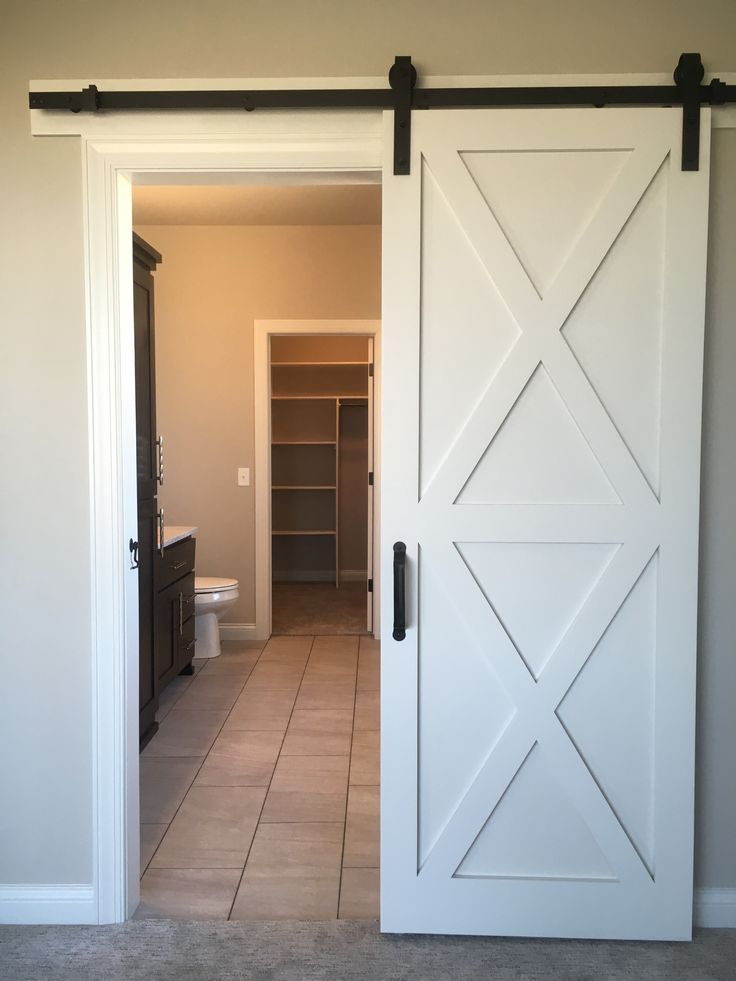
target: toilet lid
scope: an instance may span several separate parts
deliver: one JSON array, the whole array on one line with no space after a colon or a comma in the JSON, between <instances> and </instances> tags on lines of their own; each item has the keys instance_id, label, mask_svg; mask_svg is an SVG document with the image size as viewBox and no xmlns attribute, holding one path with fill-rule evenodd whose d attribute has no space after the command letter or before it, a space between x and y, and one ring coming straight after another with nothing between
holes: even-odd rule
<instances>
[{"instance_id":1,"label":"toilet lid","mask_svg":"<svg viewBox=\"0 0 736 981\"><path fill-rule=\"evenodd\" d=\"M218 592L234 589L238 587L238 580L229 578L209 577L195 577L195 592L200 594Z\"/></svg>"}]
</instances>

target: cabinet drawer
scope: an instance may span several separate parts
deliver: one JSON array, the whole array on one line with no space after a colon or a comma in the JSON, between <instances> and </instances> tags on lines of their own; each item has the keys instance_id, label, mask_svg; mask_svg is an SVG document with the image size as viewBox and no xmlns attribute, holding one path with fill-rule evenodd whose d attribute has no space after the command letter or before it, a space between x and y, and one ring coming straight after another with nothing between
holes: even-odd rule
<instances>
[{"instance_id":1,"label":"cabinet drawer","mask_svg":"<svg viewBox=\"0 0 736 981\"><path fill-rule=\"evenodd\" d=\"M185 667L195 655L195 621L192 616L190 619L184 622L179 637L178 666L179 670Z\"/></svg>"},{"instance_id":2,"label":"cabinet drawer","mask_svg":"<svg viewBox=\"0 0 736 981\"><path fill-rule=\"evenodd\" d=\"M165 548L163 556L158 556L157 571L157 589L162 590L172 583L194 571L195 547L195 538L188 538ZM193 594L193 584L191 590Z\"/></svg>"},{"instance_id":3,"label":"cabinet drawer","mask_svg":"<svg viewBox=\"0 0 736 981\"><path fill-rule=\"evenodd\" d=\"M194 616L195 600L194 572L190 572L185 578L178 582L177 587L179 591L179 599L180 607L179 620L181 627Z\"/></svg>"},{"instance_id":4,"label":"cabinet drawer","mask_svg":"<svg viewBox=\"0 0 736 981\"><path fill-rule=\"evenodd\" d=\"M193 573L187 579L187 585L182 587L182 621L185 622L194 616L195 610L194 577Z\"/></svg>"}]
</instances>

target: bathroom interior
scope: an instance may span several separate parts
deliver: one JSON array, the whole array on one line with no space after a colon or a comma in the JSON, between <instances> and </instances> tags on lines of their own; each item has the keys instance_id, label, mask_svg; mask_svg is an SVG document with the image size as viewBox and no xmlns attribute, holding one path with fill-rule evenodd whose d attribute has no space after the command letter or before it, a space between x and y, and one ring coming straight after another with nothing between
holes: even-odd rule
<instances>
[{"instance_id":1,"label":"bathroom interior","mask_svg":"<svg viewBox=\"0 0 736 981\"><path fill-rule=\"evenodd\" d=\"M136 916L206 919L361 918L378 914L378 643L373 635L372 582L375 331L319 333L319 321L377 321L380 316L380 184L354 177L351 183L272 184L134 187L133 250L139 534L130 556L139 569L141 733L141 904ZM255 490L257 413L267 412L270 512L272 629L270 637L257 637ZM254 333L256 321L287 321L296 329L270 337L267 405L255 403Z\"/></svg>"}]
</instances>

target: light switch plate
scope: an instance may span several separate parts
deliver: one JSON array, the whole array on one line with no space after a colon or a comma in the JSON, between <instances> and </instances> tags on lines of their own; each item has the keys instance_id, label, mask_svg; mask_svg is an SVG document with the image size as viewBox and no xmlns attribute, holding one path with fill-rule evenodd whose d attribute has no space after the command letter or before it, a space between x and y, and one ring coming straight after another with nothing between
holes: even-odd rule
<instances>
[{"instance_id":1,"label":"light switch plate","mask_svg":"<svg viewBox=\"0 0 736 981\"><path fill-rule=\"evenodd\" d=\"M238 486L249 486L250 482L250 469L246 467L238 468L237 476L237 480Z\"/></svg>"}]
</instances>

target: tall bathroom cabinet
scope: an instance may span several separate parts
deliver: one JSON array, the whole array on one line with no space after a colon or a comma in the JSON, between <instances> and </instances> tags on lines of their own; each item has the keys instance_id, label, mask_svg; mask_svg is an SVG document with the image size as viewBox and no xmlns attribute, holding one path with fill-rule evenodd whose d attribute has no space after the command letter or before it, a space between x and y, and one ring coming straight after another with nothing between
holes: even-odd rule
<instances>
[{"instance_id":1,"label":"tall bathroom cabinet","mask_svg":"<svg viewBox=\"0 0 736 981\"><path fill-rule=\"evenodd\" d=\"M194 654L195 542L191 536L183 540L172 539L167 545L163 509L158 498L158 491L163 481L163 439L158 433L156 421L154 271L162 259L161 255L140 237L133 234L133 272L136 406L138 543L131 542L131 559L138 562L139 614L140 743L142 749L157 730L156 716L159 696L169 682L180 673L192 674L191 662Z\"/></svg>"}]
</instances>

